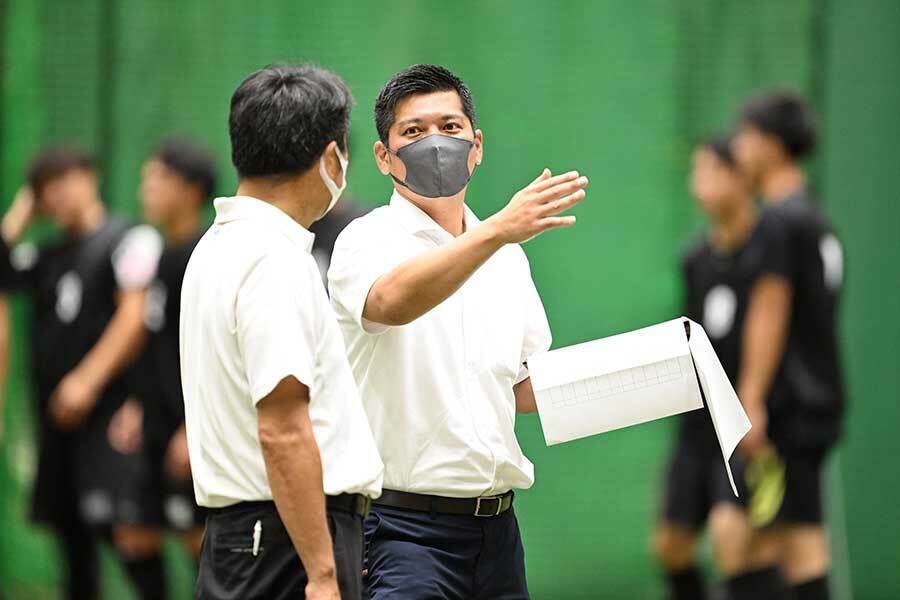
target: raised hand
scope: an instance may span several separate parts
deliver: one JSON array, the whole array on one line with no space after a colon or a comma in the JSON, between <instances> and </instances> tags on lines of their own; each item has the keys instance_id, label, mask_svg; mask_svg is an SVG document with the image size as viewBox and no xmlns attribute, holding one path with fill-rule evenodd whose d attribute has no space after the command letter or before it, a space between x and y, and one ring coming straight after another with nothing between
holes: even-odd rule
<instances>
[{"instance_id":1,"label":"raised hand","mask_svg":"<svg viewBox=\"0 0 900 600\"><path fill-rule=\"evenodd\" d=\"M10 207L2 219L2 225L0 225L0 234L8 244L13 244L18 240L33 220L35 213L35 202L31 188L26 185L20 187Z\"/></svg>"},{"instance_id":2,"label":"raised hand","mask_svg":"<svg viewBox=\"0 0 900 600\"><path fill-rule=\"evenodd\" d=\"M508 243L520 243L526 241L547 230L574 225L577 219L573 216L557 216L562 212L570 208L585 198L584 188L588 185L588 177L579 176L577 170L553 177L549 169L544 169L540 176L516 194L504 208L485 221L495 228L501 240Z\"/></svg>"}]
</instances>

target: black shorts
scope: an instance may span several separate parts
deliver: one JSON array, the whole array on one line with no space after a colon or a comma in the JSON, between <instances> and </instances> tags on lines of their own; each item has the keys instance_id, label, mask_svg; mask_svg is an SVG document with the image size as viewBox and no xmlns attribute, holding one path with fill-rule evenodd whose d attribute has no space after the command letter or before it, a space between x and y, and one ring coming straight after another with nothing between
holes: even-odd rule
<instances>
[{"instance_id":1,"label":"black shorts","mask_svg":"<svg viewBox=\"0 0 900 600\"><path fill-rule=\"evenodd\" d=\"M128 476L125 485L128 511L120 514L121 519L120 523L126 524L155 526L179 532L183 532L204 527L207 510L196 505L192 479L178 480L172 478L166 473L164 454L150 450L145 450L136 454L134 469Z\"/></svg>"},{"instance_id":2,"label":"black shorts","mask_svg":"<svg viewBox=\"0 0 900 600\"><path fill-rule=\"evenodd\" d=\"M195 597L201 600L283 600L304 598L307 576L297 553L273 503L269 502L245 502L227 508L211 509L208 513L200 558ZM334 510L328 510L327 520L332 539L338 581L342 599L359 600L362 592L363 537L363 518L358 514ZM253 554L253 531L257 520L260 524L260 541L257 554Z\"/></svg>"},{"instance_id":3,"label":"black shorts","mask_svg":"<svg viewBox=\"0 0 900 600\"><path fill-rule=\"evenodd\" d=\"M731 487L720 450L716 444L703 444L681 439L676 444L674 453L666 469L663 508L663 517L667 522L680 525L693 530L699 530L703 528L713 507L723 502L745 508L748 496L744 480L744 462L736 453L729 462L740 496L736 498Z\"/></svg>"},{"instance_id":4,"label":"black shorts","mask_svg":"<svg viewBox=\"0 0 900 600\"><path fill-rule=\"evenodd\" d=\"M820 525L823 521L823 464L828 451L818 450L809 450L805 451L791 450L782 452L781 456L785 469L783 500L774 520L774 524L792 525L798 524Z\"/></svg>"},{"instance_id":5,"label":"black shorts","mask_svg":"<svg viewBox=\"0 0 900 600\"><path fill-rule=\"evenodd\" d=\"M60 431L47 422L43 424L40 431L38 467L32 499L32 515L36 520L58 528L68 526L75 519L93 528L104 529L129 518L133 511L132 499L129 481L141 463L138 456L119 453L109 445L107 433L110 420L108 416L94 415L84 426L71 432Z\"/></svg>"}]
</instances>

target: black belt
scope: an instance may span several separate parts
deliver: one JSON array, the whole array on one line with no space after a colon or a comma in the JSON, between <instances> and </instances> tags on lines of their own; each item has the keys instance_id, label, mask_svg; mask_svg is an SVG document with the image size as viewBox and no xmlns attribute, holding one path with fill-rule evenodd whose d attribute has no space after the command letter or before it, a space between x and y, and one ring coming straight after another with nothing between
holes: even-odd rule
<instances>
[{"instance_id":1,"label":"black belt","mask_svg":"<svg viewBox=\"0 0 900 600\"><path fill-rule=\"evenodd\" d=\"M368 515L371 503L371 498L360 494L351 494L343 493L335 496L326 495L326 509L330 511L338 511L358 515L364 518ZM224 514L232 512L236 510L241 510L255 506L276 508L273 501L246 501L224 507L208 509L211 514Z\"/></svg>"},{"instance_id":2,"label":"black belt","mask_svg":"<svg viewBox=\"0 0 900 600\"><path fill-rule=\"evenodd\" d=\"M505 494L472 498L456 498L419 494L385 489L380 497L371 501L376 505L440 514L466 515L480 517L496 517L512 508L514 496L514 492L510 491Z\"/></svg>"},{"instance_id":3,"label":"black belt","mask_svg":"<svg viewBox=\"0 0 900 600\"><path fill-rule=\"evenodd\" d=\"M371 504L371 499L367 496L359 494L348 494L344 493L336 496L326 496L326 506L328 510L334 510L346 512L364 517L368 515Z\"/></svg>"}]
</instances>

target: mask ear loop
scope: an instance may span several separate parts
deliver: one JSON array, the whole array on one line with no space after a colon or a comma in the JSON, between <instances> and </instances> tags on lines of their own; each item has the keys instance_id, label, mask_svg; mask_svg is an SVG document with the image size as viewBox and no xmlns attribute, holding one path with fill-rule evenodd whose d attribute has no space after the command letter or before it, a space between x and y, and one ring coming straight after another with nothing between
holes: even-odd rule
<instances>
[{"instance_id":1,"label":"mask ear loop","mask_svg":"<svg viewBox=\"0 0 900 600\"><path fill-rule=\"evenodd\" d=\"M395 182L403 187L412 191L410 187L403 181L396 177L393 173L389 173L391 177ZM398 154L394 151L385 143L384 146L388 154L392 155L398 160L402 161Z\"/></svg>"},{"instance_id":2,"label":"mask ear loop","mask_svg":"<svg viewBox=\"0 0 900 600\"><path fill-rule=\"evenodd\" d=\"M343 179L343 183L339 188L336 183L329 175L325 167L325 157L324 153L320 158L319 165L319 173L322 180L331 195L331 199L327 207L320 217L321 218L330 212L334 207L348 184L348 177L349 157L345 158L336 144L335 146L335 154L337 155L342 172Z\"/></svg>"},{"instance_id":3,"label":"mask ear loop","mask_svg":"<svg viewBox=\"0 0 900 600\"><path fill-rule=\"evenodd\" d=\"M332 195L341 194L347 186L347 174L349 163L349 159L344 157L336 144L334 149L340 164L344 180L343 185L339 187L335 181L329 176L325 167L324 154L320 159L320 166L319 164L320 175L329 191Z\"/></svg>"},{"instance_id":4,"label":"mask ear loop","mask_svg":"<svg viewBox=\"0 0 900 600\"><path fill-rule=\"evenodd\" d=\"M346 158L343 153L342 153L337 145L335 147L335 152L338 157L342 172L344 180L342 190L346 188L348 184L348 180L349 158L349 146L347 150L348 154Z\"/></svg>"}]
</instances>

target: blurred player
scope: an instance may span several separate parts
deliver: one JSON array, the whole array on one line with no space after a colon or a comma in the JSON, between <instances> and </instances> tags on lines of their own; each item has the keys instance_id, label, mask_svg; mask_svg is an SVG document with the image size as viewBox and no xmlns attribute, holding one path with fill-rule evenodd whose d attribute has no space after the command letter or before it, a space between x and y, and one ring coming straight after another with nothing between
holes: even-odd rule
<instances>
[{"instance_id":1,"label":"blurred player","mask_svg":"<svg viewBox=\"0 0 900 600\"><path fill-rule=\"evenodd\" d=\"M127 519L134 508L123 495L121 484L135 467L134 458L112 450L106 437L110 418L126 398L127 390L122 374L142 340L145 289L154 274L161 245L160 237L149 227L130 228L124 221L108 216L98 193L97 169L90 157L78 150L55 148L38 155L28 170L27 181L3 219L0 246L0 291L26 290L34 301L31 329L32 354L39 429L39 463L33 498L33 516L56 530L66 566L68 598L95 598L98 593L97 539L108 536L114 523ZM58 241L37 246L23 245L11 249L37 215L49 217L62 231ZM140 589L147 567L122 556L123 564ZM150 579L161 575L161 566Z\"/></svg>"},{"instance_id":2,"label":"blurred player","mask_svg":"<svg viewBox=\"0 0 900 600\"><path fill-rule=\"evenodd\" d=\"M163 231L166 242L155 277L149 288L145 304L144 323L148 333L147 345L136 367L137 399L127 401L117 415L110 433L115 446L124 452L135 452L140 444L146 462L136 478L136 501L143 509L135 522L117 527L116 545L135 556L149 558L161 552L163 527L179 532L188 551L195 560L199 555L204 515L194 501L184 424L184 406L181 385L178 338L181 286L188 260L202 233L202 210L214 191L216 176L214 160L204 148L185 140L173 139L163 142L143 166L140 196L145 220Z\"/></svg>"},{"instance_id":3,"label":"blurred player","mask_svg":"<svg viewBox=\"0 0 900 600\"><path fill-rule=\"evenodd\" d=\"M313 245L312 254L323 278L323 282L327 284L327 274L336 240L339 234L354 220L366 214L367 210L358 204L351 198L343 199L322 218L311 225L310 230L316 237Z\"/></svg>"},{"instance_id":4,"label":"blurred player","mask_svg":"<svg viewBox=\"0 0 900 600\"><path fill-rule=\"evenodd\" d=\"M736 157L765 202L767 212L785 225L787 280L771 287L757 314L748 316L759 321L761 336L754 342L759 360L756 365L757 385L738 390L754 426L742 444L745 454L759 456L774 447L783 462L783 501L771 503L773 525L760 535L760 545L781 558L783 569L797 600L828 598L827 576L830 560L822 513L822 465L827 452L840 436L844 402L844 394L836 327L836 311L843 278L843 251L832 227L808 189L800 161L814 149L817 139L816 117L805 101L793 94L777 92L754 97L745 104L740 117L740 129L734 143Z\"/></svg>"},{"instance_id":5,"label":"blurred player","mask_svg":"<svg viewBox=\"0 0 900 600\"><path fill-rule=\"evenodd\" d=\"M756 295L773 278L782 278L783 234L776 220L759 217L747 179L738 169L727 136L706 141L695 148L690 189L710 223L709 230L684 258L683 265L687 316L703 324L730 379L738 387L745 369L745 316ZM777 567L752 562L748 551L752 530L746 510L747 491L743 485L743 460L736 455L731 465L741 496L735 497L721 462L721 452L708 411L692 411L681 416L677 442L667 471L663 516L655 535L655 549L659 560L667 573L671 597L676 600L694 600L707 598L704 582L696 564L698 538L708 523L716 562L732 599L779 598L786 592Z\"/></svg>"}]
</instances>

